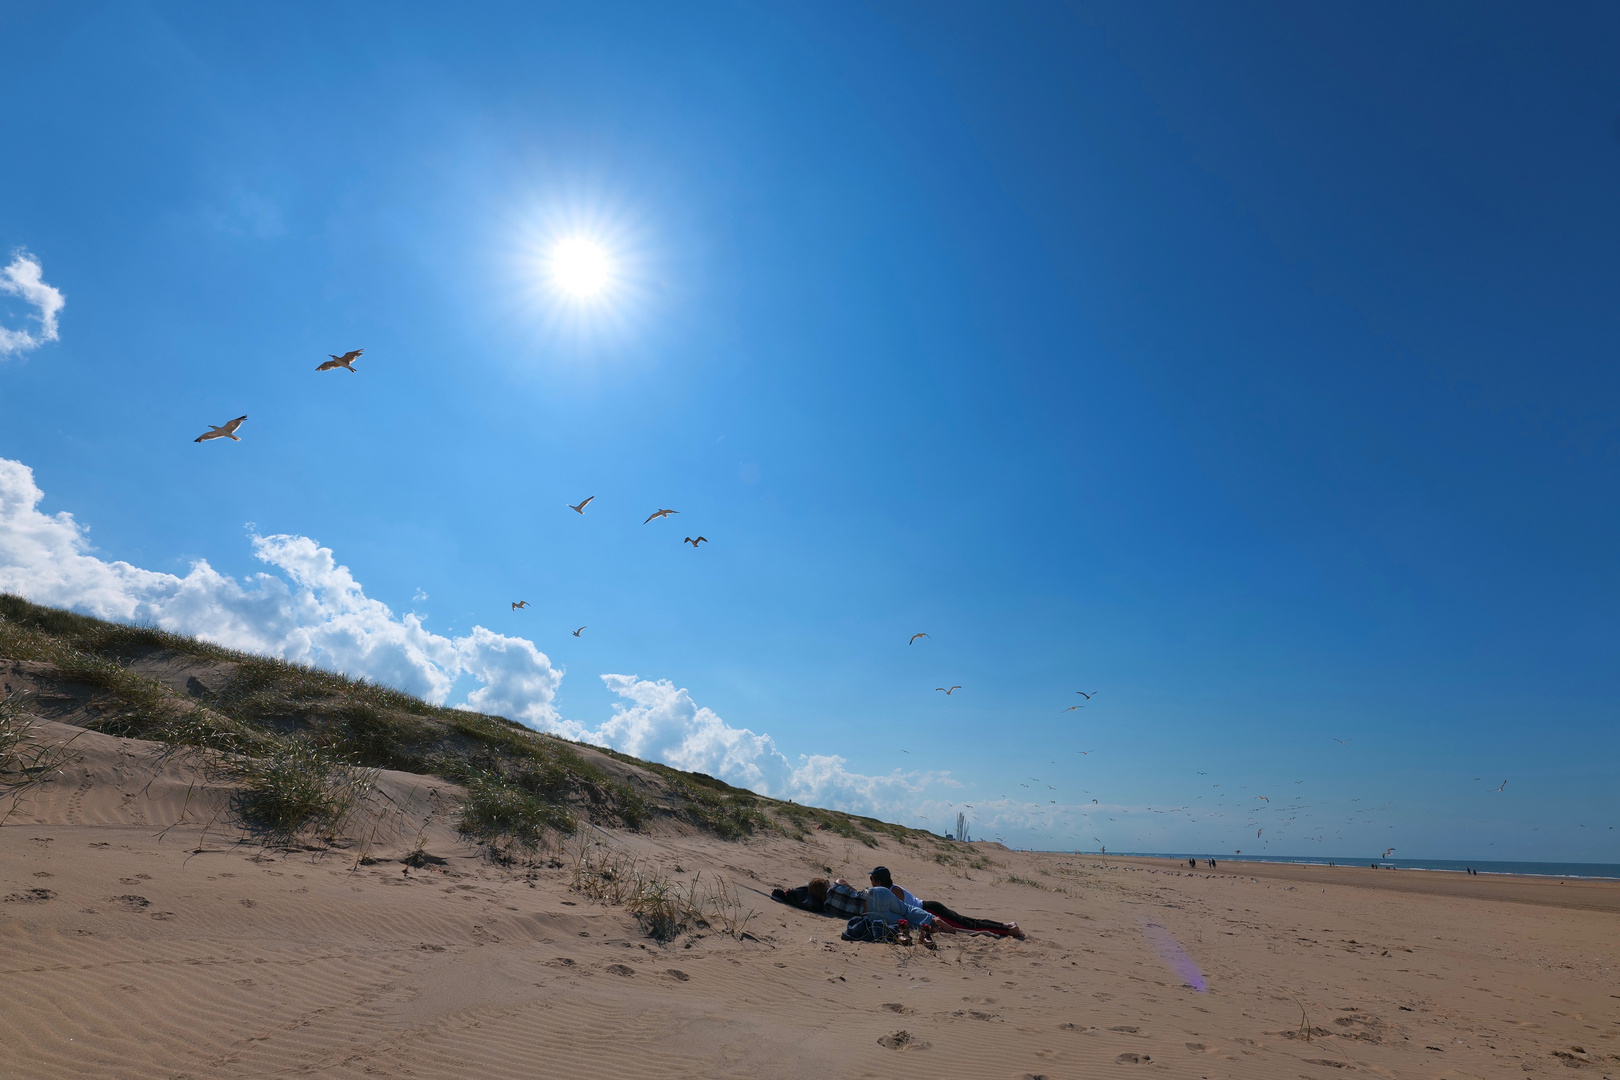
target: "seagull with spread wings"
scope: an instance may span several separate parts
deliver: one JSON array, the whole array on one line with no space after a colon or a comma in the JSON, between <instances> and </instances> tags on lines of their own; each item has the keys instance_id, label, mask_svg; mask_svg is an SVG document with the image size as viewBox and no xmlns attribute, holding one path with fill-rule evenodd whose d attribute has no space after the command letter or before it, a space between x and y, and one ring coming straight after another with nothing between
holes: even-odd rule
<instances>
[{"instance_id":1,"label":"seagull with spread wings","mask_svg":"<svg viewBox=\"0 0 1620 1080\"><path fill-rule=\"evenodd\" d=\"M568 505L569 509L573 510L577 513L583 515L586 506L596 497L593 495L585 499L580 503L576 505Z\"/></svg>"},{"instance_id":2,"label":"seagull with spread wings","mask_svg":"<svg viewBox=\"0 0 1620 1080\"><path fill-rule=\"evenodd\" d=\"M211 426L210 430L194 440L199 443L220 438L228 438L234 441L242 441L235 433L248 416L244 415L219 426Z\"/></svg>"},{"instance_id":3,"label":"seagull with spread wings","mask_svg":"<svg viewBox=\"0 0 1620 1080\"><path fill-rule=\"evenodd\" d=\"M695 551L699 544L705 542L709 542L707 538L700 535L699 537L693 538L689 536L684 539L682 543L691 543Z\"/></svg>"},{"instance_id":4,"label":"seagull with spread wings","mask_svg":"<svg viewBox=\"0 0 1620 1080\"><path fill-rule=\"evenodd\" d=\"M342 367L354 373L353 361L362 355L363 351L358 349L349 351L341 356L334 354L328 354L332 359L319 365L317 371L327 371Z\"/></svg>"},{"instance_id":5,"label":"seagull with spread wings","mask_svg":"<svg viewBox=\"0 0 1620 1080\"><path fill-rule=\"evenodd\" d=\"M1076 691L1076 693L1086 698L1088 701L1094 696L1095 692L1091 692L1089 693L1080 691Z\"/></svg>"},{"instance_id":6,"label":"seagull with spread wings","mask_svg":"<svg viewBox=\"0 0 1620 1080\"><path fill-rule=\"evenodd\" d=\"M908 641L908 645L914 643L919 638L923 638L929 636L928 633L920 632L911 636L910 640Z\"/></svg>"},{"instance_id":7,"label":"seagull with spread wings","mask_svg":"<svg viewBox=\"0 0 1620 1080\"><path fill-rule=\"evenodd\" d=\"M662 518L666 518L671 515L679 513L679 511L668 509L657 509L643 522L646 524L655 519Z\"/></svg>"},{"instance_id":8,"label":"seagull with spread wings","mask_svg":"<svg viewBox=\"0 0 1620 1080\"><path fill-rule=\"evenodd\" d=\"M582 626L574 631L572 631L572 635L576 637L581 636L582 632L587 626Z\"/></svg>"},{"instance_id":9,"label":"seagull with spread wings","mask_svg":"<svg viewBox=\"0 0 1620 1080\"><path fill-rule=\"evenodd\" d=\"M1083 708L1084 706L1077 705L1075 706L1071 706L1062 711L1064 712L1071 711Z\"/></svg>"},{"instance_id":10,"label":"seagull with spread wings","mask_svg":"<svg viewBox=\"0 0 1620 1080\"><path fill-rule=\"evenodd\" d=\"M527 608L529 605L528 601L522 600L523 601L512 602L511 605L512 610L518 610Z\"/></svg>"},{"instance_id":11,"label":"seagull with spread wings","mask_svg":"<svg viewBox=\"0 0 1620 1080\"><path fill-rule=\"evenodd\" d=\"M948 689L943 687L936 687L937 691L945 692L949 696L957 689L962 688L958 685Z\"/></svg>"}]
</instances>

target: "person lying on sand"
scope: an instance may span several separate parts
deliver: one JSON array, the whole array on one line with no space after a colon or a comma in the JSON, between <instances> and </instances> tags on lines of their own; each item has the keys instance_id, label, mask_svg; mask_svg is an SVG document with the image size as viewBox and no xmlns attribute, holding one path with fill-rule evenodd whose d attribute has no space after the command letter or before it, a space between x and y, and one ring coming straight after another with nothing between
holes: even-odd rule
<instances>
[{"instance_id":1,"label":"person lying on sand","mask_svg":"<svg viewBox=\"0 0 1620 1080\"><path fill-rule=\"evenodd\" d=\"M878 866L870 872L869 877L874 888L879 887L896 889L905 903L924 910L957 929L983 932L1022 939L1026 936L1016 922L1003 922L960 915L938 901L922 901L902 887L894 885L890 871L886 867Z\"/></svg>"},{"instance_id":2,"label":"person lying on sand","mask_svg":"<svg viewBox=\"0 0 1620 1080\"><path fill-rule=\"evenodd\" d=\"M814 878L805 885L788 890L777 889L772 892L773 899L825 915L847 919L862 915L878 915L891 929L901 921L930 933L1004 936L1007 930L983 930L949 923L919 905L907 901L905 891L896 886L857 889L845 879Z\"/></svg>"}]
</instances>

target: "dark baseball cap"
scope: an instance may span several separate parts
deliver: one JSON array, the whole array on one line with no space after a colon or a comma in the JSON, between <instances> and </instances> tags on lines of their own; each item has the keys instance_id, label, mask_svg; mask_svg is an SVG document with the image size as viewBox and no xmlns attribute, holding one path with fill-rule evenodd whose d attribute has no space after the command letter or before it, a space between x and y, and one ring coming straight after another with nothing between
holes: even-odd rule
<instances>
[{"instance_id":1,"label":"dark baseball cap","mask_svg":"<svg viewBox=\"0 0 1620 1080\"><path fill-rule=\"evenodd\" d=\"M879 866L870 871L869 877L875 880L880 886L888 886L892 885L892 877L887 867Z\"/></svg>"}]
</instances>

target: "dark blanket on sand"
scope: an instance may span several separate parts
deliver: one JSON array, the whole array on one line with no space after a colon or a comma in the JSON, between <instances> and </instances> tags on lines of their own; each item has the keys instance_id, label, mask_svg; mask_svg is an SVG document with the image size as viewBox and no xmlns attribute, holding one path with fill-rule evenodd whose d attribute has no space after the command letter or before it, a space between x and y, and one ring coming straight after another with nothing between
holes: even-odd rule
<instances>
[{"instance_id":1,"label":"dark blanket on sand","mask_svg":"<svg viewBox=\"0 0 1620 1080\"><path fill-rule=\"evenodd\" d=\"M953 911L938 901L927 900L922 902L922 907L936 918L957 929L980 931L992 933L1001 936L1012 936L1013 932L1006 923L961 915Z\"/></svg>"}]
</instances>

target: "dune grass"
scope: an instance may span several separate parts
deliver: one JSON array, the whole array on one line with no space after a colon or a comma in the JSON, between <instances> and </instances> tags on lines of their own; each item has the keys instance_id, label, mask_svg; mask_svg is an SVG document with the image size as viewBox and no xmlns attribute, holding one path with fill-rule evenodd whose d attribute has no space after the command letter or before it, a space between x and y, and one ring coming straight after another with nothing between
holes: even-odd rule
<instances>
[{"instance_id":1,"label":"dune grass","mask_svg":"<svg viewBox=\"0 0 1620 1080\"><path fill-rule=\"evenodd\" d=\"M712 930L739 938L747 936L747 927L758 912L742 903L734 887L721 876L705 882L700 872L684 885L659 871L655 865L582 829L573 839L567 851L571 888L601 903L623 907L635 917L649 937L666 942L689 930Z\"/></svg>"},{"instance_id":2,"label":"dune grass","mask_svg":"<svg viewBox=\"0 0 1620 1080\"><path fill-rule=\"evenodd\" d=\"M353 766L312 745L288 739L261 756L238 756L226 768L243 784L236 798L237 810L245 823L265 831L269 838L286 844L309 832L330 843L375 785L378 771Z\"/></svg>"},{"instance_id":3,"label":"dune grass","mask_svg":"<svg viewBox=\"0 0 1620 1080\"><path fill-rule=\"evenodd\" d=\"M46 743L39 740L35 732L36 720L21 708L21 694L11 694L0 700L0 826L8 820L29 792L54 778L62 769L77 758L69 740L66 744Z\"/></svg>"}]
</instances>

